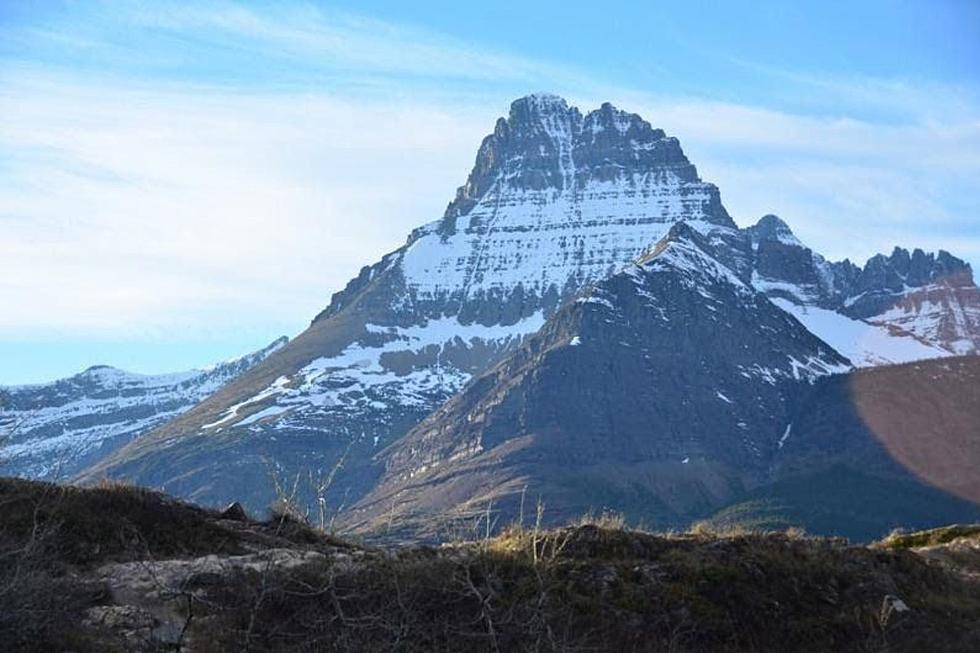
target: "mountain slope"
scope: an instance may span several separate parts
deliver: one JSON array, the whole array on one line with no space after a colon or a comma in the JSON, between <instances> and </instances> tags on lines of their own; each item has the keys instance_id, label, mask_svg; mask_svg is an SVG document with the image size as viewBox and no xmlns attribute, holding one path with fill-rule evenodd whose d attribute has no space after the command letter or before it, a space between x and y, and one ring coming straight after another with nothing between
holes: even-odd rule
<instances>
[{"instance_id":1,"label":"mountain slope","mask_svg":"<svg viewBox=\"0 0 980 653\"><path fill-rule=\"evenodd\" d=\"M431 529L437 520L480 510L493 501L503 524L516 515L524 485L549 503L549 519L560 520L607 504L660 525L677 525L726 502L764 477L789 413L794 389L822 375L848 370L847 361L747 283L748 241L735 230L716 228L702 233L681 222L651 252L623 271L599 283L554 315L536 335L381 454L387 471L378 488L350 512L350 525L368 531L395 524L409 529Z\"/></svg>"},{"instance_id":2,"label":"mountain slope","mask_svg":"<svg viewBox=\"0 0 980 653\"><path fill-rule=\"evenodd\" d=\"M980 291L974 283L971 266L941 249L937 255L916 249L911 253L897 246L890 256L879 255L870 259L855 282L851 296L845 300L842 312L849 316L908 332L927 342L936 343L953 354L975 354L980 352Z\"/></svg>"},{"instance_id":3,"label":"mountain slope","mask_svg":"<svg viewBox=\"0 0 980 653\"><path fill-rule=\"evenodd\" d=\"M769 322L778 310L760 294L750 300L733 271L704 256L705 238L678 225L648 259L601 284L551 319L535 337L381 454L387 470L379 486L345 516L346 526L379 537L440 538L479 517L502 525L519 518L526 500L542 497L547 505L546 524L607 507L659 527L681 525L713 513L716 525L772 528L801 526L809 531L870 541L898 527L921 528L980 519L980 356L946 358L841 373L818 340L816 356L803 353L815 342L799 323L794 326L805 338L786 340L795 329ZM715 280L727 276L731 292L721 291ZM800 359L813 362L805 369L797 366ZM756 378L738 378L751 368Z\"/></svg>"},{"instance_id":4,"label":"mountain slope","mask_svg":"<svg viewBox=\"0 0 980 653\"><path fill-rule=\"evenodd\" d=\"M721 523L736 522L775 528L802 524L812 532L838 534L865 540L875 538L895 527L924 528L955 521L980 520L980 373L980 357L966 356L860 370L851 373L822 379L803 395L784 427L784 434L773 461L771 482L753 491L715 518Z\"/></svg>"},{"instance_id":5,"label":"mountain slope","mask_svg":"<svg viewBox=\"0 0 980 653\"><path fill-rule=\"evenodd\" d=\"M287 338L280 338L263 349L235 360L220 363L208 369L161 375L134 374L106 366L92 367L74 376L50 383L22 386L0 387L0 435L6 435L0 454L0 473L35 478L66 478L147 431L168 421L197 404L222 386L257 364L286 344Z\"/></svg>"}]
</instances>

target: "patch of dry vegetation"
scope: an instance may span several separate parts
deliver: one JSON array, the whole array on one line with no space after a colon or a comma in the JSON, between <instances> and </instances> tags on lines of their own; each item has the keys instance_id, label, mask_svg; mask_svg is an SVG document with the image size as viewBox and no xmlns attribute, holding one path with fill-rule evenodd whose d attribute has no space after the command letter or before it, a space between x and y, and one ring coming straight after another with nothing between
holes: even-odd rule
<instances>
[{"instance_id":1,"label":"patch of dry vegetation","mask_svg":"<svg viewBox=\"0 0 980 653\"><path fill-rule=\"evenodd\" d=\"M270 521L235 520L140 489L123 486L82 489L3 479L0 483L0 543L4 564L0 571L0 637L6 650L134 650L116 633L92 625L91 615L124 612L94 570L145 564L176 579L174 599L182 614L177 642L146 641L143 650L258 651L650 651L980 651L980 594L977 581L895 543L861 548L839 539L811 538L800 532L717 531L707 524L683 533L658 534L627 530L616 514L591 515L563 529L512 526L495 536L438 547L417 546L386 551L345 544L323 534L287 511ZM213 553L225 560L244 552L260 556L251 563L225 566L183 564ZM912 541L946 542L948 534L914 534ZM270 555L286 550L316 552L307 556Z\"/></svg>"},{"instance_id":2,"label":"patch of dry vegetation","mask_svg":"<svg viewBox=\"0 0 980 653\"><path fill-rule=\"evenodd\" d=\"M910 552L851 547L841 540L806 537L800 533L741 533L722 536L702 532L660 535L587 524L552 530L512 527L496 537L438 548L414 548L354 563L334 560L270 579L243 573L211 599L226 608L199 626L209 645L220 651L246 647L250 650L549 651L608 650L641 651L869 651L974 650L980 643L980 598L974 586Z\"/></svg>"},{"instance_id":3,"label":"patch of dry vegetation","mask_svg":"<svg viewBox=\"0 0 980 653\"><path fill-rule=\"evenodd\" d=\"M980 542L980 524L966 525L958 524L943 527L910 533L902 531L895 531L879 542L875 543L874 546L890 549L906 549L947 544L961 538L967 538Z\"/></svg>"},{"instance_id":4,"label":"patch of dry vegetation","mask_svg":"<svg viewBox=\"0 0 980 653\"><path fill-rule=\"evenodd\" d=\"M87 609L110 601L105 587L90 575L97 566L112 563L214 555L225 556L278 547L307 548L329 550L349 546L315 531L308 524L281 516L265 522L235 522L223 520L218 512L183 503L160 493L120 483L105 483L91 489L12 478L0 478L0 651L103 650L103 646L85 635L78 626Z\"/></svg>"}]
</instances>

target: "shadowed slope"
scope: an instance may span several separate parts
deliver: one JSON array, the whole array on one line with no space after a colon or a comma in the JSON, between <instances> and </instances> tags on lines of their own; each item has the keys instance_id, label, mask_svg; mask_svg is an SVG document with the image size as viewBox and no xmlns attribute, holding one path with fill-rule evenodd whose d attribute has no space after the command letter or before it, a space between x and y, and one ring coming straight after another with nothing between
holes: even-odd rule
<instances>
[{"instance_id":1,"label":"shadowed slope","mask_svg":"<svg viewBox=\"0 0 980 653\"><path fill-rule=\"evenodd\" d=\"M528 497L542 496L549 506L549 521L608 506L658 526L683 524L716 508L764 480L797 387L821 375L847 369L846 361L743 280L749 243L728 229L701 233L682 222L640 262L600 283L557 313L532 339L426 419L407 436L381 454L387 470L379 486L345 518L346 523L366 531L389 531L392 523L432 536L442 521L479 512L492 501L501 524L516 516L525 483Z\"/></svg>"}]
</instances>

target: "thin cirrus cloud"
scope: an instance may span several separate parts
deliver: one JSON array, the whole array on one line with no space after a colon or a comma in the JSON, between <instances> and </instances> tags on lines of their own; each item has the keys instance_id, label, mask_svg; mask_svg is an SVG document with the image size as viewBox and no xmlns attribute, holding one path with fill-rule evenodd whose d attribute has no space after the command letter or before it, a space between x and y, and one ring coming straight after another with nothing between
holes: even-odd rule
<instances>
[{"instance_id":1,"label":"thin cirrus cloud","mask_svg":"<svg viewBox=\"0 0 980 653\"><path fill-rule=\"evenodd\" d=\"M476 132L465 120L441 110L417 106L395 108L295 95L275 97L227 94L201 100L194 94L45 83L1 98L3 114L11 118L0 131L4 146L19 154L0 189L6 226L1 265L9 288L22 291L17 310L0 315L0 329L54 322L49 326L103 329L137 329L172 319L183 324L198 306L210 321L215 304L228 306L228 318L268 319L266 315L288 315L280 324L300 323L369 258L398 243L424 211L431 220L439 203L414 190L438 177L447 183L441 202L468 161L451 155L458 141L472 140Z\"/></svg>"},{"instance_id":2,"label":"thin cirrus cloud","mask_svg":"<svg viewBox=\"0 0 980 653\"><path fill-rule=\"evenodd\" d=\"M980 165L980 120L940 123L932 119L919 122L878 124L846 118L791 115L761 108L703 102L678 101L651 104L648 110L681 133L685 148L705 176L720 185L728 207L743 221L771 211L783 215L806 243L834 258L849 257L860 262L879 251L889 251L895 246L949 249L975 263L980 260L980 229L976 228L980 207L976 194Z\"/></svg>"},{"instance_id":3,"label":"thin cirrus cloud","mask_svg":"<svg viewBox=\"0 0 980 653\"><path fill-rule=\"evenodd\" d=\"M980 114L969 89L869 79L818 78L770 69L767 73L838 111L792 111L753 103L641 90L599 79L594 73L525 56L475 47L435 32L302 5L275 13L232 3L206 5L90 4L83 15L57 15L1 28L7 39L0 52L0 222L0 348L37 348L36 365L0 370L0 383L34 380L75 371L44 357L44 344L59 339L145 342L146 355L130 359L141 372L203 364L297 331L363 266L400 244L411 227L438 218L471 164L479 141L514 96L542 89L561 93L585 110L609 99L677 135L704 178L719 184L728 209L742 225L769 211L782 215L806 242L831 257L861 260L896 244L946 249L980 263L976 180L980 176ZM183 339L213 343L187 348L189 358L153 355L153 342L179 343ZM868 107L889 104L880 121L868 116Z\"/></svg>"}]
</instances>

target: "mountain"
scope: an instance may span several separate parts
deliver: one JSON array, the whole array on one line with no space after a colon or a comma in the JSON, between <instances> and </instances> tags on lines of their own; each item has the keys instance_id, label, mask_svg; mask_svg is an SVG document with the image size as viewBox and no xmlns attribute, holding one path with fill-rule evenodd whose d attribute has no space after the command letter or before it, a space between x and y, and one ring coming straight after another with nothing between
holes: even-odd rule
<instances>
[{"instance_id":1,"label":"mountain","mask_svg":"<svg viewBox=\"0 0 980 653\"><path fill-rule=\"evenodd\" d=\"M707 514L769 482L786 424L817 378L862 367L952 356L978 340L977 293L969 266L947 254L874 257L864 266L827 260L804 245L781 219L771 215L741 230L723 207L717 187L702 181L677 141L638 117L607 104L585 115L555 96L534 95L518 99L481 144L472 170L441 218L412 231L404 245L363 269L296 338L196 406L84 470L81 480L121 477L210 504L240 498L253 508L264 508L287 477L304 501L324 500L360 528L378 527L383 517L418 518L421 508L481 503L483 464L502 464L509 489L543 478L569 512L606 492L609 505L644 505L648 517L670 524ZM430 461L459 472L460 495L410 496L427 487ZM579 463L596 456L605 475L563 479L566 458ZM501 430L464 422L470 406ZM538 454L534 478L517 475ZM328 490L315 490L314 476L332 480ZM485 441L494 445L485 452L472 448Z\"/></svg>"},{"instance_id":2,"label":"mountain","mask_svg":"<svg viewBox=\"0 0 980 653\"><path fill-rule=\"evenodd\" d=\"M145 432L166 422L195 405L226 383L252 367L286 344L287 338L280 338L261 350L237 359L221 363L207 369L160 375L135 374L107 366L94 366L74 376L46 384L0 387L0 435L7 436L0 451L0 473L35 478L67 478Z\"/></svg>"},{"instance_id":3,"label":"mountain","mask_svg":"<svg viewBox=\"0 0 980 653\"><path fill-rule=\"evenodd\" d=\"M474 168L441 219L413 231L405 245L362 271L303 332L284 348L192 410L94 468L87 477L124 476L202 500L239 496L260 504L271 498L271 485L254 481L268 476L267 459L287 468L331 466L346 453L346 465L338 482L353 499L371 487L379 471L370 459L543 324L564 300L632 261L682 218L693 225L737 227L721 204L717 188L701 180L675 140L636 116L605 105L585 116L555 96L533 95L517 100L479 147Z\"/></svg>"},{"instance_id":4,"label":"mountain","mask_svg":"<svg viewBox=\"0 0 980 653\"><path fill-rule=\"evenodd\" d=\"M911 255L907 250L896 247L890 256L878 255L869 260L853 285L850 296L845 300L842 310L846 315L910 333L926 342L934 343L955 354L975 354L980 352L980 291L974 283L971 266L941 249L937 256L915 248Z\"/></svg>"},{"instance_id":5,"label":"mountain","mask_svg":"<svg viewBox=\"0 0 980 653\"><path fill-rule=\"evenodd\" d=\"M598 283L556 313L535 336L382 453L387 472L379 485L351 514L354 529L384 526L393 518L400 524L440 525L432 516L467 515L493 502L505 523L517 515L524 486L550 505L549 521L566 519L606 505L627 511L631 519L677 527L728 501L764 478L791 409L794 390L821 376L848 370L849 362L750 285L750 243L736 231L722 227L701 232L682 222L637 263Z\"/></svg>"},{"instance_id":6,"label":"mountain","mask_svg":"<svg viewBox=\"0 0 980 653\"><path fill-rule=\"evenodd\" d=\"M375 489L346 514L344 526L379 537L441 539L485 513L502 525L519 520L527 497L542 497L548 507L545 524L562 523L578 515L605 509L622 511L629 520L679 528L715 512L718 522L769 526L800 526L818 532L870 540L897 526L925 527L980 519L980 356L945 358L851 372L846 360L751 285L751 252L734 232L718 227L702 234L680 222L646 257L591 288L548 320L538 333L380 455L387 470Z\"/></svg>"}]
</instances>

